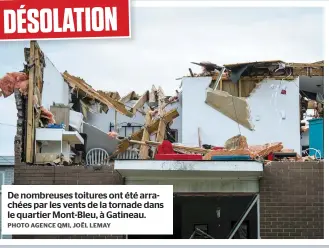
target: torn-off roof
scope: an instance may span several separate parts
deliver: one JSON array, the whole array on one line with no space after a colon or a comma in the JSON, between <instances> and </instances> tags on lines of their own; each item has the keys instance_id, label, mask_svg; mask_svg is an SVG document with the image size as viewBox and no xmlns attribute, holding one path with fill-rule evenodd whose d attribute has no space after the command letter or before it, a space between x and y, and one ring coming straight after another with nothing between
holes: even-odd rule
<instances>
[{"instance_id":1,"label":"torn-off roof","mask_svg":"<svg viewBox=\"0 0 329 248\"><path fill-rule=\"evenodd\" d=\"M228 69L228 73L221 77L225 80L231 80L235 82L241 78L251 78L282 77L286 78L290 77L307 76L311 77L314 76L324 76L324 61L320 61L312 63L288 63L281 60L274 60L270 61L260 61L243 63L229 64L223 66ZM213 76L217 77L218 73L214 73Z\"/></svg>"},{"instance_id":2,"label":"torn-off roof","mask_svg":"<svg viewBox=\"0 0 329 248\"><path fill-rule=\"evenodd\" d=\"M296 68L305 67L323 67L324 65L324 60L311 63L299 63L291 62L293 63L283 61L281 60L269 60L267 61L260 61L248 62L229 64L225 64L224 67L228 68L228 69L236 67L238 67L246 65L262 66L273 65L280 63L282 63L286 65L288 67Z\"/></svg>"},{"instance_id":3,"label":"torn-off roof","mask_svg":"<svg viewBox=\"0 0 329 248\"><path fill-rule=\"evenodd\" d=\"M103 104L113 108L115 109L122 114L132 118L133 114L133 113L127 110L124 104L113 98L109 95L102 91L98 92L95 90L82 79L69 74L66 70L63 74L62 74L65 80L73 89L84 92L87 96L88 97L96 100Z\"/></svg>"}]
</instances>

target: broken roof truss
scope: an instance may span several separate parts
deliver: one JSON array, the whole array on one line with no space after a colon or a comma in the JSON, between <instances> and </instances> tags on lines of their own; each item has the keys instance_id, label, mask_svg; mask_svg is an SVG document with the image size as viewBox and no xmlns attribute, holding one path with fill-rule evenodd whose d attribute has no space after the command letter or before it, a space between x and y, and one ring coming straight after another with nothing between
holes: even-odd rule
<instances>
[{"instance_id":1,"label":"broken roof truss","mask_svg":"<svg viewBox=\"0 0 329 248\"><path fill-rule=\"evenodd\" d=\"M161 87L157 90L153 85L151 91L147 91L141 96L137 95L134 91L130 92L126 95L121 98L118 92L114 92L96 91L82 79L78 77L72 75L65 71L62 75L65 81L69 84L71 88L79 94L83 95L91 100L95 100L100 103L108 107L113 108L118 112L124 115L129 117L133 117L139 109L143 107L145 103L150 103L150 107L155 107L158 105L156 100L151 100L156 98L159 93L163 94ZM132 100L136 100L135 104L131 107L125 104ZM168 97L165 99L168 100Z\"/></svg>"}]
</instances>

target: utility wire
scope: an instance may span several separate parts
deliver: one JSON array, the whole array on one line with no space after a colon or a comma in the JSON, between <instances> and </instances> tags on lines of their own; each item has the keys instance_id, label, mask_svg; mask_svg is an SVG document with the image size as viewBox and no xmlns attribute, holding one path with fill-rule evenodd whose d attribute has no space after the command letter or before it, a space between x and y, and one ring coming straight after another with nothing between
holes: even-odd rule
<instances>
[{"instance_id":1,"label":"utility wire","mask_svg":"<svg viewBox=\"0 0 329 248\"><path fill-rule=\"evenodd\" d=\"M0 158L1 158L10 163L11 164L15 164L13 162L5 158L5 156L0 156Z\"/></svg>"},{"instance_id":2,"label":"utility wire","mask_svg":"<svg viewBox=\"0 0 329 248\"><path fill-rule=\"evenodd\" d=\"M10 124L4 123L0 123L0 125L7 126L16 127L18 126Z\"/></svg>"}]
</instances>

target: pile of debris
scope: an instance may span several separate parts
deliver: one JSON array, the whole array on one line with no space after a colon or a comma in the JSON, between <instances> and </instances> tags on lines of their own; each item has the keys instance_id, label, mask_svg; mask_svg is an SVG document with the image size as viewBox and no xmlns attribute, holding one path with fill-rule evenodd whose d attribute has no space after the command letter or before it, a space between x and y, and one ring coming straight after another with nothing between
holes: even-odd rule
<instances>
[{"instance_id":1,"label":"pile of debris","mask_svg":"<svg viewBox=\"0 0 329 248\"><path fill-rule=\"evenodd\" d=\"M171 144L167 139L162 142L158 142L146 140L142 141L136 139L138 134L134 134L127 139L122 139L117 151L114 155L115 156L128 150L129 146L136 145L140 145L141 147L155 147L155 153L150 156L140 156L140 159L171 160L207 160L238 161L236 160L245 161L251 160L263 162L265 165L272 161L296 161L294 162L312 161L317 160L316 156L310 156L302 157L292 149L285 149L281 142L268 143L263 145L248 145L246 137L239 135L233 137L226 141L224 147L215 147L207 145L203 145L203 147L190 147L179 144Z\"/></svg>"},{"instance_id":2,"label":"pile of debris","mask_svg":"<svg viewBox=\"0 0 329 248\"><path fill-rule=\"evenodd\" d=\"M282 142L269 143L262 145L248 145L246 137L241 135L237 135L227 140L223 149L212 150L203 157L204 160L208 160L219 159L221 155L226 159L231 158L233 160L238 158L242 159L263 161L266 164L271 161L311 161L319 159L315 156L308 156L302 157L296 152L292 149L284 149Z\"/></svg>"}]
</instances>

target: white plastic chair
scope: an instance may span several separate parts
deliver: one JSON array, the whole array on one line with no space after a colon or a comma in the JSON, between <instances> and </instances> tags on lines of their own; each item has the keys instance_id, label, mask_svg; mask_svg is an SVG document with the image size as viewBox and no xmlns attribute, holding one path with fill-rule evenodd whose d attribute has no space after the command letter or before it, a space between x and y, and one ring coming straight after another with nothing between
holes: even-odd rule
<instances>
[{"instance_id":1,"label":"white plastic chair","mask_svg":"<svg viewBox=\"0 0 329 248\"><path fill-rule=\"evenodd\" d=\"M101 148L94 148L90 150L89 150L86 156L86 164L87 166L94 165L109 165L109 155L107 151Z\"/></svg>"},{"instance_id":2,"label":"white plastic chair","mask_svg":"<svg viewBox=\"0 0 329 248\"><path fill-rule=\"evenodd\" d=\"M126 160L124 159L130 160L139 159L139 150L135 148L129 148L123 153L118 154L117 159Z\"/></svg>"}]
</instances>

